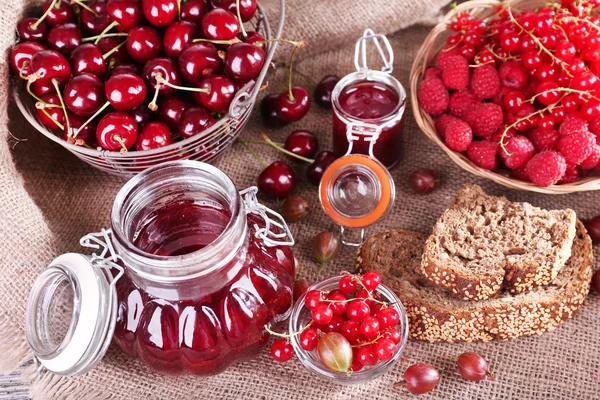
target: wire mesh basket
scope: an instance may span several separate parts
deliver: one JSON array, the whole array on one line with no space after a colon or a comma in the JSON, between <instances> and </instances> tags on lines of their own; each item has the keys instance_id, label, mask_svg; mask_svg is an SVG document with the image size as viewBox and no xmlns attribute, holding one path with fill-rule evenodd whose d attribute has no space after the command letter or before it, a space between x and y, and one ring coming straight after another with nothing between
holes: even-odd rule
<instances>
[{"instance_id":1,"label":"wire mesh basket","mask_svg":"<svg viewBox=\"0 0 600 400\"><path fill-rule=\"evenodd\" d=\"M268 41L280 38L283 29L285 10L285 0L280 0L280 12L278 26L273 36L263 7L259 3L255 17L250 22L254 30L261 33L266 41L266 56L264 64L258 77L244 85L235 95L229 108L229 112L209 128L199 134L157 149L137 151L122 152L93 149L69 143L44 126L37 118L34 99L27 93L23 85L17 84L13 85L13 93L17 106L29 123L45 136L68 150L82 160L94 167L112 174L129 177L149 167L163 162L184 159L188 159L206 162L212 162L220 156L237 138L246 124L255 104L258 93L269 68L278 43Z\"/></svg>"}]
</instances>

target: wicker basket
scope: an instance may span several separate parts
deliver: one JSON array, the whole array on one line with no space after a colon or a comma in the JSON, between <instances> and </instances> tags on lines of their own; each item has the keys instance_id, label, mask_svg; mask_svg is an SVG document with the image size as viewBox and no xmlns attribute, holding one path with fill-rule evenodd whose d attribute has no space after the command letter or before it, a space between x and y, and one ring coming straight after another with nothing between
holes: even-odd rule
<instances>
[{"instance_id":1,"label":"wicker basket","mask_svg":"<svg viewBox=\"0 0 600 400\"><path fill-rule=\"evenodd\" d=\"M101 151L71 144L57 136L40 122L35 111L35 103L21 84L13 84L13 93L18 107L28 122L45 136L65 148L90 165L107 172L125 177L129 177L149 167L163 162L181 159L189 159L207 162L212 162L226 150L235 140L241 132L247 121L255 104L259 90L269 68L278 42L267 42L267 53L263 67L256 81L251 81L238 91L230 106L228 114L224 116L211 127L200 134L158 149L142 151L133 151L124 153L112 151ZM280 13L279 24L273 37L263 8L259 4L256 16L251 22L253 29L262 33L266 40L280 37L283 28L285 9L285 0L280 0Z\"/></svg>"},{"instance_id":2,"label":"wicker basket","mask_svg":"<svg viewBox=\"0 0 600 400\"><path fill-rule=\"evenodd\" d=\"M555 185L548 187L539 187L531 183L508 177L480 167L473 163L464 155L448 148L438 135L435 128L433 118L419 107L418 100L418 90L424 71L430 66L438 51L442 46L448 33L448 25L455 17L459 13L466 11L477 17L485 19L494 15L495 8L503 2L492 0L475 0L462 3L448 13L438 25L434 27L426 38L415 59L410 73L410 89L413 113L417 123L424 134L444 150L451 159L462 168L477 176L489 179L497 183L512 189L551 194L563 194L584 191L600 190L600 177L596 176L587 177L571 184ZM516 0L511 3L511 7L520 11L540 7L547 3L547 0Z\"/></svg>"}]
</instances>

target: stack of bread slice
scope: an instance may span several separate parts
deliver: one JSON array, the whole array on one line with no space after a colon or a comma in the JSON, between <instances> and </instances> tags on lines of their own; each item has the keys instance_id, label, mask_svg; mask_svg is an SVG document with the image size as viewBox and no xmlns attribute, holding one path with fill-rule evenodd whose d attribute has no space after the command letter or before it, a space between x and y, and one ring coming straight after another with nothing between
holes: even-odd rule
<instances>
[{"instance_id":1,"label":"stack of bread slice","mask_svg":"<svg viewBox=\"0 0 600 400\"><path fill-rule=\"evenodd\" d=\"M376 270L382 274L383 282L393 289L405 305L409 317L411 337L418 340L435 341L485 341L540 334L555 327L578 312L589 290L592 274L593 254L592 243L583 225L572 210L547 211L525 203L511 202L503 197L488 196L478 185L465 185L450 208L444 212L434 227L432 235L428 238L419 233L400 230L383 232L368 238L358 250L357 269L361 271Z\"/></svg>"}]
</instances>

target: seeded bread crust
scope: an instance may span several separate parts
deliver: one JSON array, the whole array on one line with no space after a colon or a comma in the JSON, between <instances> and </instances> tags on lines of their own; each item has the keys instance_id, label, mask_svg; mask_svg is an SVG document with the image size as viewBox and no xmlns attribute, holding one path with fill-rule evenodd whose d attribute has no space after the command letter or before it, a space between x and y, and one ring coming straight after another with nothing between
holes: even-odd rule
<instances>
[{"instance_id":1,"label":"seeded bread crust","mask_svg":"<svg viewBox=\"0 0 600 400\"><path fill-rule=\"evenodd\" d=\"M444 212L434 227L432 235L426 241L420 271L432 284L446 288L455 297L466 300L482 300L495 296L503 288L514 294L526 292L536 287L547 285L555 278L570 256L573 239L575 235L576 215L573 210L544 210L525 203L512 202L504 197L489 196L478 185L465 185L449 209Z\"/></svg>"},{"instance_id":2,"label":"seeded bread crust","mask_svg":"<svg viewBox=\"0 0 600 400\"><path fill-rule=\"evenodd\" d=\"M382 276L382 281L398 295L407 310L411 339L433 342L464 342L502 340L523 336L537 335L553 329L565 320L574 317L588 294L592 275L593 253L591 240L581 222L577 221L577 231L573 246L572 255L558 275L548 286L535 288L528 292L515 295L505 292L492 299L476 301L467 301L454 298L444 289L431 285L419 271L422 249L426 239L421 233L399 230L382 232L367 239L359 249L357 257L357 271L362 272L369 270L378 271Z\"/></svg>"}]
</instances>

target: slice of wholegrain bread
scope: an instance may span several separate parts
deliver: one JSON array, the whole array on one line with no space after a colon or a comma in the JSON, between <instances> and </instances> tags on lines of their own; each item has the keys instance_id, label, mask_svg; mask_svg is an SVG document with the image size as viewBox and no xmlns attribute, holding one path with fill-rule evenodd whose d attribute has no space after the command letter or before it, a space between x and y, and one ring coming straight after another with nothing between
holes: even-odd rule
<instances>
[{"instance_id":1,"label":"slice of wholegrain bread","mask_svg":"<svg viewBox=\"0 0 600 400\"><path fill-rule=\"evenodd\" d=\"M495 296L503 287L512 293L522 293L535 287L549 284L557 275L571 254L571 247L575 233L576 215L573 210L544 210L526 203L512 202L505 198L487 195L478 185L464 185L450 208L440 217L425 245L421 266L422 273L432 284L446 288L456 297L467 300L481 300Z\"/></svg>"},{"instance_id":2,"label":"slice of wholegrain bread","mask_svg":"<svg viewBox=\"0 0 600 400\"><path fill-rule=\"evenodd\" d=\"M406 308L409 320L410 338L432 342L485 341L540 334L554 328L577 312L589 291L592 274L593 252L591 240L581 222L577 221L577 231L572 248L572 255L559 273L548 286L535 288L528 292L519 294L501 293L493 299L474 301L467 301L454 298L445 290L430 284L419 271L420 262L425 238L421 233L400 230L383 232L368 238L358 250L357 267L358 271L375 270L382 274L382 282L396 293Z\"/></svg>"}]
</instances>

